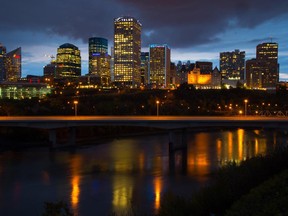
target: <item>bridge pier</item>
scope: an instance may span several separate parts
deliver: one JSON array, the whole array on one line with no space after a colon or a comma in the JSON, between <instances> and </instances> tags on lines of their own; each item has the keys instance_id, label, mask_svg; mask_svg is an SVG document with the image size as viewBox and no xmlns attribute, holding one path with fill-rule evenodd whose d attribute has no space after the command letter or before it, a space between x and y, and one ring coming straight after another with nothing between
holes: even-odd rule
<instances>
[{"instance_id":1,"label":"bridge pier","mask_svg":"<svg viewBox=\"0 0 288 216\"><path fill-rule=\"evenodd\" d=\"M60 145L59 141L57 139L57 129L49 129L49 143L50 143L52 148L57 148L63 146L75 146L76 144L76 128L74 127L70 127L68 128L66 144Z\"/></svg>"},{"instance_id":2,"label":"bridge pier","mask_svg":"<svg viewBox=\"0 0 288 216\"><path fill-rule=\"evenodd\" d=\"M187 129L185 128L181 129L180 140L176 140L176 136L175 131L169 131L169 167L170 171L174 172L176 167L176 163L181 166L182 173L185 173L187 170ZM178 162L178 157L175 156L179 156L180 160L180 165Z\"/></svg>"},{"instance_id":3,"label":"bridge pier","mask_svg":"<svg viewBox=\"0 0 288 216\"><path fill-rule=\"evenodd\" d=\"M50 129L49 132L49 142L52 146L50 147L55 148L57 147L57 136L56 129Z\"/></svg>"}]
</instances>

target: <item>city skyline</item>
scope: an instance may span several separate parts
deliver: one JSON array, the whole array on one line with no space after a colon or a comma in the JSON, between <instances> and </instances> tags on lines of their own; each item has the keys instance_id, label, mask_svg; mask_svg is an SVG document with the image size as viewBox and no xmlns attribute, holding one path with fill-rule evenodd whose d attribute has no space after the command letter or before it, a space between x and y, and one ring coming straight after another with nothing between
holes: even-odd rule
<instances>
[{"instance_id":1,"label":"city skyline","mask_svg":"<svg viewBox=\"0 0 288 216\"><path fill-rule=\"evenodd\" d=\"M256 57L256 46L261 43L273 41L279 44L280 80L288 79L288 37L286 28L288 21L287 3L283 0L275 0L272 5L269 1L255 1L251 2L235 1L223 1L214 5L206 1L182 1L177 3L172 1L145 2L145 4L128 0L97 2L87 1L86 4L74 2L69 3L65 0L57 3L57 7L50 2L40 3L45 9L40 14L36 6L40 4L33 0L28 2L15 1L2 3L3 12L0 16L1 20L0 29L0 42L10 51L22 46L22 76L30 74L43 75L43 68L50 60L47 55L56 55L57 49L61 44L70 43L78 47L81 51L82 65L82 75L88 74L88 38L93 37L103 37L109 40L109 53L111 53L110 48L113 43L113 22L114 18L125 15L133 16L142 23L142 51L148 51L149 44L168 44L171 48L171 62L184 61L210 61L219 68L219 52L230 52L238 48L246 52L246 60ZM19 7L15 8L15 2ZM97 13L93 12L94 7ZM65 11L61 10L65 6Z\"/></svg>"}]
</instances>

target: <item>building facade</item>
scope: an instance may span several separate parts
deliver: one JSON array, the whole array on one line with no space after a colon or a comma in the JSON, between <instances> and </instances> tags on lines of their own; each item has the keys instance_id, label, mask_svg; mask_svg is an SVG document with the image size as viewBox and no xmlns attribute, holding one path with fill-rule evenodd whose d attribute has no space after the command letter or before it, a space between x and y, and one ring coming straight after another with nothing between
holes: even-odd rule
<instances>
[{"instance_id":1,"label":"building facade","mask_svg":"<svg viewBox=\"0 0 288 216\"><path fill-rule=\"evenodd\" d=\"M141 85L146 85L148 84L148 80L149 66L149 52L141 52L141 65L140 69L141 77Z\"/></svg>"},{"instance_id":2,"label":"building facade","mask_svg":"<svg viewBox=\"0 0 288 216\"><path fill-rule=\"evenodd\" d=\"M201 74L210 74L212 72L213 64L212 62L208 62L196 61L195 63L197 68L201 68L200 69Z\"/></svg>"},{"instance_id":3,"label":"building facade","mask_svg":"<svg viewBox=\"0 0 288 216\"><path fill-rule=\"evenodd\" d=\"M141 30L142 26L139 21L132 17L119 17L114 20L114 81L116 85L133 87L131 88L139 87L141 82L140 68L141 60Z\"/></svg>"},{"instance_id":4,"label":"building facade","mask_svg":"<svg viewBox=\"0 0 288 216\"><path fill-rule=\"evenodd\" d=\"M278 54L278 44L276 43L261 43L263 44L258 44L256 48L256 58L259 63L262 67L263 68L262 81L262 87L266 88L275 87L279 81L279 75Z\"/></svg>"},{"instance_id":5,"label":"building facade","mask_svg":"<svg viewBox=\"0 0 288 216\"><path fill-rule=\"evenodd\" d=\"M0 83L0 99L6 99L4 98L10 99L14 99L18 100L23 99L39 98L40 99L44 98L49 94L51 93L51 90L46 84L42 83L24 83L10 82Z\"/></svg>"},{"instance_id":6,"label":"building facade","mask_svg":"<svg viewBox=\"0 0 288 216\"><path fill-rule=\"evenodd\" d=\"M152 44L154 45L150 45L149 54L149 84L154 88L167 88L170 83L170 77L171 55L171 51L167 44L162 45L156 44Z\"/></svg>"},{"instance_id":7,"label":"building facade","mask_svg":"<svg viewBox=\"0 0 288 216\"><path fill-rule=\"evenodd\" d=\"M6 79L5 64L6 48L7 47L3 46L0 42L0 82L4 81Z\"/></svg>"},{"instance_id":8,"label":"building facade","mask_svg":"<svg viewBox=\"0 0 288 216\"><path fill-rule=\"evenodd\" d=\"M220 55L220 69L222 77L222 79L233 80L243 80L245 79L244 75L245 67L245 51L241 51L237 49L235 51L229 52L221 52Z\"/></svg>"},{"instance_id":9,"label":"building facade","mask_svg":"<svg viewBox=\"0 0 288 216\"><path fill-rule=\"evenodd\" d=\"M90 38L89 39L89 75L99 77L101 84L101 85L106 86L110 85L111 81L110 65L111 57L108 53L108 40L104 38L94 37Z\"/></svg>"},{"instance_id":10,"label":"building facade","mask_svg":"<svg viewBox=\"0 0 288 216\"><path fill-rule=\"evenodd\" d=\"M250 88L276 88L279 81L279 75L278 52L278 43L263 43L257 45L256 50L256 59L246 60L246 79L247 87Z\"/></svg>"},{"instance_id":11,"label":"building facade","mask_svg":"<svg viewBox=\"0 0 288 216\"><path fill-rule=\"evenodd\" d=\"M56 77L61 78L73 78L81 76L81 59L80 50L75 45L68 43L66 43L62 45L57 49L57 55L56 60L57 66Z\"/></svg>"},{"instance_id":12,"label":"building facade","mask_svg":"<svg viewBox=\"0 0 288 216\"><path fill-rule=\"evenodd\" d=\"M21 77L21 58L22 60L21 53L21 47L18 48L6 54L4 63L5 71L5 80L8 81L13 82L17 82Z\"/></svg>"}]
</instances>

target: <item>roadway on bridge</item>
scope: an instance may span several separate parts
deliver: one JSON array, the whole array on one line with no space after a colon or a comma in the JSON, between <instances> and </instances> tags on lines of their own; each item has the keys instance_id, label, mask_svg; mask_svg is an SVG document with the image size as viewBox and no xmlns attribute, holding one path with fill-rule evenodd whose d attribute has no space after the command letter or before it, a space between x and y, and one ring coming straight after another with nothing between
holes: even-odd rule
<instances>
[{"instance_id":1,"label":"roadway on bridge","mask_svg":"<svg viewBox=\"0 0 288 216\"><path fill-rule=\"evenodd\" d=\"M196 127L224 127L228 126L239 127L288 127L288 118L286 117L239 116L231 116L227 117L219 116L4 116L0 117L0 126L32 127L37 128L45 128L49 129L53 128L87 126L102 126L106 125L131 126L136 126L153 127L171 129L175 128Z\"/></svg>"}]
</instances>

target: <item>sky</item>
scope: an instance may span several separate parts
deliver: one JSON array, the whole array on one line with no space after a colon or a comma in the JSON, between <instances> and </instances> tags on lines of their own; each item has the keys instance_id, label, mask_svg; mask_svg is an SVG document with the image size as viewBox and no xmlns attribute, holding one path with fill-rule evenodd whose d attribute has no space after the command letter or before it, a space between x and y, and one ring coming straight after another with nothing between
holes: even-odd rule
<instances>
[{"instance_id":1,"label":"sky","mask_svg":"<svg viewBox=\"0 0 288 216\"><path fill-rule=\"evenodd\" d=\"M167 44L171 49L171 60L176 63L180 60L185 63L188 59L192 62L199 61L213 61L213 67L219 67L219 53L238 49L246 52L246 60L256 57L256 45L265 42L277 42L279 47L280 80L288 80L288 0L282 0L168 0L78 0L14 0L1 2L0 25L0 43L6 47L8 52L20 47L22 48L22 76L30 75L43 75L43 67L50 62L50 55L56 56L58 47L65 43L72 43L80 49L82 61L82 76L88 73L88 37L103 37L108 39L110 48L113 44L113 30L114 18L125 16L131 16L139 20L142 25L142 51L148 51L149 44Z\"/></svg>"}]
</instances>

